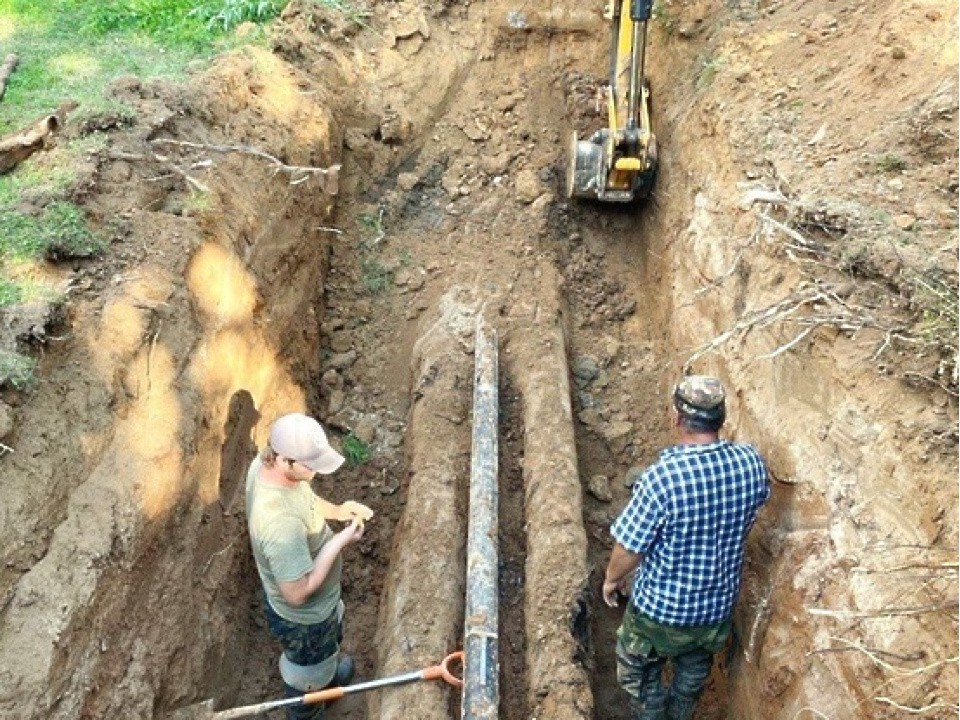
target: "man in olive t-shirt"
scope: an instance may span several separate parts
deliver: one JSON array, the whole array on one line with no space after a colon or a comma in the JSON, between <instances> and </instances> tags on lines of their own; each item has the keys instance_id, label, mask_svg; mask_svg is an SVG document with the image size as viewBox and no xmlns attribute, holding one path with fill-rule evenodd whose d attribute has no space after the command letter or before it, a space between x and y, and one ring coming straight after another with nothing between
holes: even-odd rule
<instances>
[{"instance_id":1,"label":"man in olive t-shirt","mask_svg":"<svg viewBox=\"0 0 960 720\"><path fill-rule=\"evenodd\" d=\"M352 675L353 660L338 653L342 635L341 550L363 537L362 516L350 511L351 502L337 507L317 496L310 488L310 481L316 473L331 474L339 468L344 458L331 447L318 421L301 414L287 414L275 421L271 427L269 443L252 463L246 481L246 508L252 549L267 601L265 607L268 623L284 648L279 668L290 696L297 696L335 683L346 684ZM322 717L323 705L288 707L290 720L316 720ZM327 517L354 520L343 530L335 534L325 522Z\"/></svg>"}]
</instances>

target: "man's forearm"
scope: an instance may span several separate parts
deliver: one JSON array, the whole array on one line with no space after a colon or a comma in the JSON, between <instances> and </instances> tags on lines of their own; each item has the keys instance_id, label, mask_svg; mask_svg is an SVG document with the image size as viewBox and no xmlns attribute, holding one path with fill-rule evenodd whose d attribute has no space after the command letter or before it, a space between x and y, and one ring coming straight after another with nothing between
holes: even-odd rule
<instances>
[{"instance_id":1,"label":"man's forearm","mask_svg":"<svg viewBox=\"0 0 960 720\"><path fill-rule=\"evenodd\" d=\"M279 585L281 593L285 600L297 608L306 602L309 598L323 583L329 573L344 545L335 536L332 540L326 543L314 559L311 571L294 582L280 582Z\"/></svg>"},{"instance_id":2,"label":"man's forearm","mask_svg":"<svg viewBox=\"0 0 960 720\"><path fill-rule=\"evenodd\" d=\"M308 576L308 596L313 594L322 585L338 557L343 548L336 535L335 537L323 545L320 551L314 560L313 569Z\"/></svg>"},{"instance_id":3,"label":"man's forearm","mask_svg":"<svg viewBox=\"0 0 960 720\"><path fill-rule=\"evenodd\" d=\"M616 543L612 549L605 576L605 582L612 583L618 583L637 567L642 559L642 555L631 552L619 543Z\"/></svg>"}]
</instances>

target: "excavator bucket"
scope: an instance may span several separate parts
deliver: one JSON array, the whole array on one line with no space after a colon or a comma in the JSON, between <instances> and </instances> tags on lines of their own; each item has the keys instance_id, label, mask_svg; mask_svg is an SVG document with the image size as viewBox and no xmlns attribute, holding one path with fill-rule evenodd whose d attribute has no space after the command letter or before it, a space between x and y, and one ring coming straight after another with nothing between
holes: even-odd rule
<instances>
[{"instance_id":1,"label":"excavator bucket","mask_svg":"<svg viewBox=\"0 0 960 720\"><path fill-rule=\"evenodd\" d=\"M608 9L611 31L610 58L610 80L607 90L607 125L586 139L580 139L575 132L570 145L566 189L568 197L609 202L627 203L649 196L656 175L657 155L656 140L651 130L650 115L650 90L644 74L647 26L652 10L652 0L611 0Z\"/></svg>"}]
</instances>

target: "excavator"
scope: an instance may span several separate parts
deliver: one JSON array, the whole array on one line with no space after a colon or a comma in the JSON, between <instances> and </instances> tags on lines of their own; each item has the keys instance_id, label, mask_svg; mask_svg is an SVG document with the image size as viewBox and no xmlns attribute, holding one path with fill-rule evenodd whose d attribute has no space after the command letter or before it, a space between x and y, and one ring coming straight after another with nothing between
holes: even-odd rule
<instances>
[{"instance_id":1,"label":"excavator","mask_svg":"<svg viewBox=\"0 0 960 720\"><path fill-rule=\"evenodd\" d=\"M647 25L652 13L653 0L610 0L606 14L610 21L611 33L610 56L610 83L605 89L607 113L607 126L595 132L586 140L579 139L576 130L573 134L566 183L567 198L589 199L603 202L628 203L648 197L652 190L657 168L657 147L650 123L650 92L644 69L647 35Z\"/></svg>"}]
</instances>

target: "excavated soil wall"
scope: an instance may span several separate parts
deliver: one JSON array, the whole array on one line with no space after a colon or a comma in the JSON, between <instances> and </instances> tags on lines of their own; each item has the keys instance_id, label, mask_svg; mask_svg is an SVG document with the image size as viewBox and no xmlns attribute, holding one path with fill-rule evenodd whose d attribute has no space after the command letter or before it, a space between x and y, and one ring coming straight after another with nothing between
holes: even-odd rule
<instances>
[{"instance_id":1,"label":"excavated soil wall","mask_svg":"<svg viewBox=\"0 0 960 720\"><path fill-rule=\"evenodd\" d=\"M802 324L749 322L759 310L774 308L811 280L807 269L780 251L784 236L770 233L769 208L742 201L747 190L763 186L787 192L799 203L858 213L848 195L874 182L864 169L842 171L892 147L912 160L909 127L932 101L955 117L956 93L949 90L956 8L891 5L868 13L847 6L828 16L821 7L799 7L786 19L805 29L799 36L775 34L785 23L771 11L768 24L748 13L731 13L726 21L744 31L723 33L707 19L724 9L714 2L687 9L673 18L685 34L663 39L662 61L652 67L665 155L657 194L670 199L647 217L648 279L663 291L655 312L665 330L663 348L678 366L695 357L693 370L720 375L730 388L729 434L756 443L769 459L774 495L750 540L744 595L737 614L738 644L730 670L730 702L738 718L807 717L851 718L904 717L920 708L931 717L950 717L956 694L956 585L949 563L956 555L957 507L954 398L937 387L912 388L894 376L897 362L885 355L877 368L885 337L878 331L840 332L829 326L797 340ZM786 76L786 97L755 95L765 75L790 70L825 50L853 58L844 66L822 64L819 87ZM713 88L675 83L666 68L693 67L705 57L722 58L732 72L719 74ZM891 108L887 114L863 112L854 138L824 118L838 98ZM909 44L914 62L929 68L925 74L896 73L889 49L923 24L928 42ZM932 220L927 242L955 244L955 229ZM812 171L827 160L847 182L828 186ZM955 211L955 198L940 207L914 205L921 219ZM910 266L909 246L886 272L890 280ZM885 77L901 77L899 96L889 100ZM696 352L731 330L736 343L717 342L713 352ZM863 49L862 38L875 35L883 39L877 48ZM834 141L826 149L816 135L819 127ZM903 666L886 673L881 657ZM842 283L850 274L825 275L829 282ZM809 102L822 113L797 114ZM936 189L919 188L920 197L937 197ZM859 241L853 229L841 242ZM942 169L933 167L926 176L937 179ZM955 147L956 133L942 138Z\"/></svg>"},{"instance_id":2,"label":"excavated soil wall","mask_svg":"<svg viewBox=\"0 0 960 720\"><path fill-rule=\"evenodd\" d=\"M323 280L326 245L314 229L328 216L332 203L313 181L294 187L258 158L221 156L205 178L212 207L198 217L182 210L189 196L176 182L146 182L156 169L142 155L145 138L179 136L206 143L221 140L211 127L227 128L233 137L273 137L267 147L305 165L325 166L335 161L340 144L329 112L301 99L296 73L265 55L231 58L187 91L123 81L113 89L152 118L139 137L122 137L99 160L105 190L115 181L136 191L95 196L91 205L122 224L110 266L88 282L103 303L77 304L76 316L56 358L45 365L39 390L20 411L12 453L3 458L5 485L18 502L5 506L2 530L4 615L0 638L0 715L13 718L105 717L116 713L150 718L156 709L235 689L247 639L235 629L244 626L252 593L240 501L243 467L264 433L258 417L306 405L310 374L318 367L318 299Z\"/></svg>"}]
</instances>

